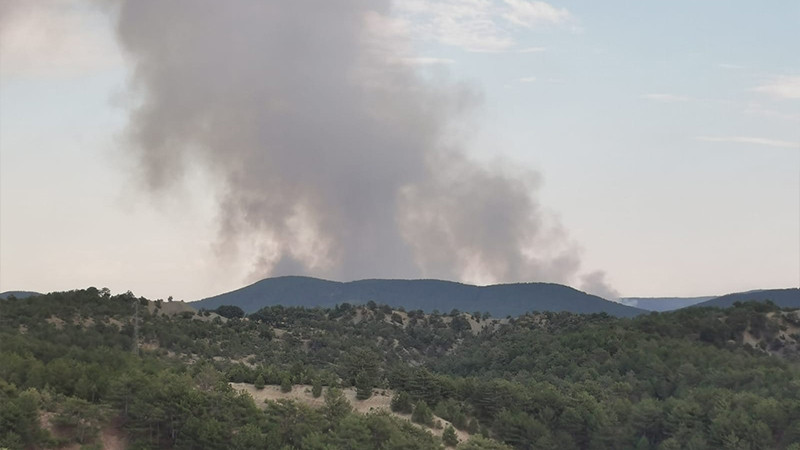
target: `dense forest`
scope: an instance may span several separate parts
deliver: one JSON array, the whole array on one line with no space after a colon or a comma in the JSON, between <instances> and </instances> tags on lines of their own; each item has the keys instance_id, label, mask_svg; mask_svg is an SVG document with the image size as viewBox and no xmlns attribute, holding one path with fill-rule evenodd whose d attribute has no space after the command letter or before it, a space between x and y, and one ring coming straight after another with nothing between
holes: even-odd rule
<instances>
[{"instance_id":1,"label":"dense forest","mask_svg":"<svg viewBox=\"0 0 800 450\"><path fill-rule=\"evenodd\" d=\"M740 303L729 309L697 308L625 318L545 312L498 320L480 312L423 313L369 303L363 306L341 304L329 309L269 307L247 315L236 306L221 306L213 311L194 311L177 302L136 298L131 292L114 296L106 289L90 289L0 300L0 448L102 448L102 437L109 429L123 436L127 448L228 449L419 449L451 447L462 449L800 449L800 314L768 303ZM245 384L256 390L274 388L284 392L308 388L320 405L286 399L262 402L233 387ZM358 414L353 405L382 394L391 397L390 409ZM348 388L356 393L354 404L343 395Z\"/></svg>"}]
</instances>

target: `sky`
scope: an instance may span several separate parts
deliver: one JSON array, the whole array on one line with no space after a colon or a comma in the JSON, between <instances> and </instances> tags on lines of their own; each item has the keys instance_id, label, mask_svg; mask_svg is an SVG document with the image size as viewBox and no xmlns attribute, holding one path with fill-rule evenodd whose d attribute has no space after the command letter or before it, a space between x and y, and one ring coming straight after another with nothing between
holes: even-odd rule
<instances>
[{"instance_id":1,"label":"sky","mask_svg":"<svg viewBox=\"0 0 800 450\"><path fill-rule=\"evenodd\" d=\"M61 0L0 2L0 290L51 291L97 286L149 297L194 300L228 291L270 275L303 274L335 279L436 277L481 284L526 281L558 282L604 296L696 296L800 285L800 6L795 2L664 2L484 0L341 1L334 8L317 2Z\"/></svg>"}]
</instances>

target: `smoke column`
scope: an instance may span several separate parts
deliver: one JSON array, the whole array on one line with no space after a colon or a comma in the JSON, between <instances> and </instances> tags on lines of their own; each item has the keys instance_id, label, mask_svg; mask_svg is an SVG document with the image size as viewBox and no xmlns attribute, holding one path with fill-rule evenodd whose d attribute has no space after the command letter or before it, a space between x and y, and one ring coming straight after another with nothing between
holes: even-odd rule
<instances>
[{"instance_id":1,"label":"smoke column","mask_svg":"<svg viewBox=\"0 0 800 450\"><path fill-rule=\"evenodd\" d=\"M452 131L480 98L464 86L422 78L402 58L409 50L402 33L391 32L391 3L384 0L309 1L130 0L121 2L116 33L135 71L130 88L140 102L131 109L127 137L150 190L162 193L178 182L189 164L200 165L223 182L220 204L220 247L245 249L255 254L253 277L287 274L307 274L343 280L370 277L434 277L476 282L538 281L570 282L579 270L578 251L555 221L544 213L534 195L540 178L534 173L514 173L474 163L464 153Z\"/></svg>"}]
</instances>

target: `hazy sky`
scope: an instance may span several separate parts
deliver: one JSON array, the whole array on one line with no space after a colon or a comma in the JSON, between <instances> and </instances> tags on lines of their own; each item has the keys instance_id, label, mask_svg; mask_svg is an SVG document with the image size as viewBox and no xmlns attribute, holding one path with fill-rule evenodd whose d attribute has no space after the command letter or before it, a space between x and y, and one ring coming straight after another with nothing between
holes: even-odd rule
<instances>
[{"instance_id":1,"label":"hazy sky","mask_svg":"<svg viewBox=\"0 0 800 450\"><path fill-rule=\"evenodd\" d=\"M196 299L236 288L270 274L302 273L343 280L367 277L441 277L471 282L556 281L608 296L689 296L800 284L800 2L659 2L490 0L291 2L228 1L4 0L0 2L0 290L52 291L94 286L156 298Z\"/></svg>"}]
</instances>

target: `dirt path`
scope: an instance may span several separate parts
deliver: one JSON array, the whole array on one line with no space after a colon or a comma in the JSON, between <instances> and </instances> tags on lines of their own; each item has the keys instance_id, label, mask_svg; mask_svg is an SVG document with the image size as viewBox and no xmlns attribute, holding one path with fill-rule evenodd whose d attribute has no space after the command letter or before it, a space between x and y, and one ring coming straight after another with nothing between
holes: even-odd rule
<instances>
[{"instance_id":1,"label":"dirt path","mask_svg":"<svg viewBox=\"0 0 800 450\"><path fill-rule=\"evenodd\" d=\"M256 389L252 384L242 383L229 383L236 391L244 391L253 397L257 405L262 406L266 400L274 401L284 399L298 401L313 407L324 407L324 394L318 398L313 398L310 385L294 385L292 391L285 393L281 391L279 386L268 385L262 390ZM392 390L374 390L372 396L365 400L357 400L355 388L342 389L345 396L357 412L362 413L385 411L396 417L406 420L411 422L411 415L392 412L390 408L390 404L393 394ZM444 429L450 422L434 415L434 423L441 421L442 429L431 428L417 424L413 424L440 437ZM454 428L460 442L465 442L470 438L470 434Z\"/></svg>"}]
</instances>

